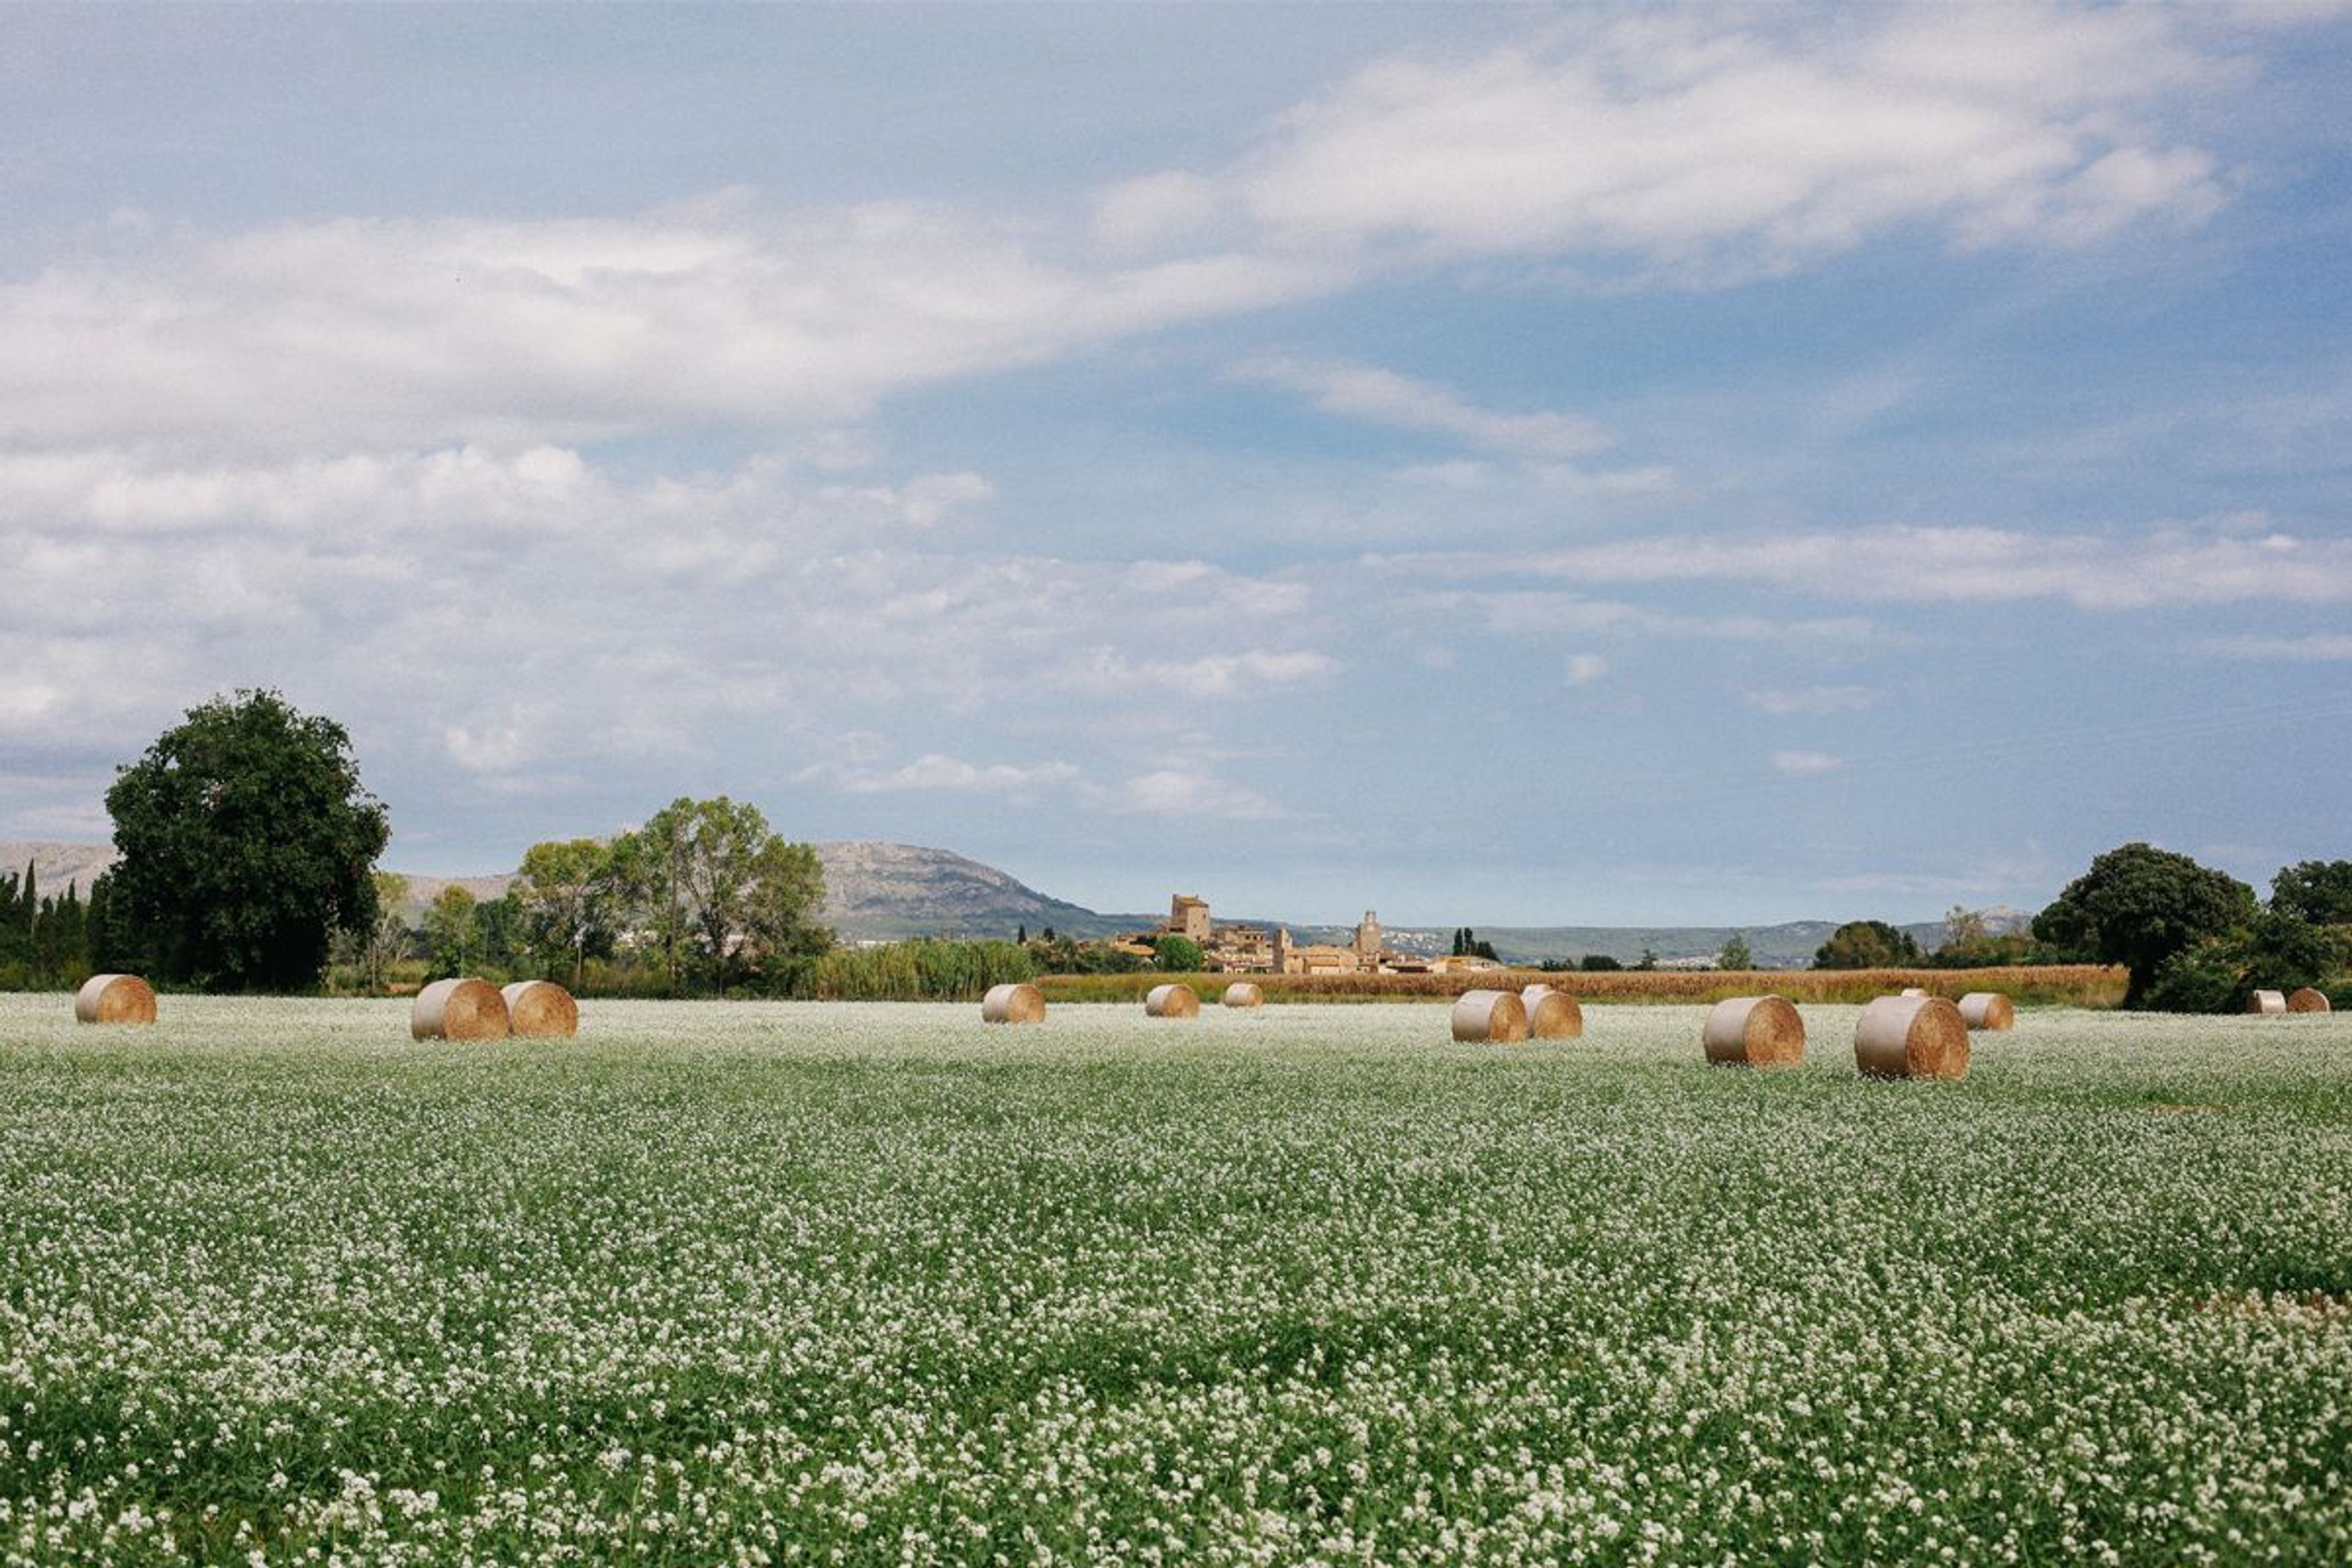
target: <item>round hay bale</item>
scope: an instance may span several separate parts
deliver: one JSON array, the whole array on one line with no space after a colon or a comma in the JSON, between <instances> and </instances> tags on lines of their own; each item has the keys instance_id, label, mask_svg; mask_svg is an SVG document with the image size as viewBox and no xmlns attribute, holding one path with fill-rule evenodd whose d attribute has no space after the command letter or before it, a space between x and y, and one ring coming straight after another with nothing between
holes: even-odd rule
<instances>
[{"instance_id":1,"label":"round hay bale","mask_svg":"<svg viewBox=\"0 0 2352 1568\"><path fill-rule=\"evenodd\" d=\"M143 979L132 974L107 973L91 976L79 990L74 1003L77 1020L86 1024L152 1025L157 1021L156 994Z\"/></svg>"},{"instance_id":2,"label":"round hay bale","mask_svg":"<svg viewBox=\"0 0 2352 1568\"><path fill-rule=\"evenodd\" d=\"M502 988L501 994L508 1010L511 1033L520 1037L572 1037L578 1032L578 1008L573 996L562 985L543 980L528 980L513 983Z\"/></svg>"},{"instance_id":3,"label":"round hay bale","mask_svg":"<svg viewBox=\"0 0 2352 1568\"><path fill-rule=\"evenodd\" d=\"M2277 990L2259 989L2252 994L2245 1011L2250 1014L2283 1014L2288 1011L2287 1000L2284 993Z\"/></svg>"},{"instance_id":4,"label":"round hay bale","mask_svg":"<svg viewBox=\"0 0 2352 1568\"><path fill-rule=\"evenodd\" d=\"M1254 1009L1264 1005L1264 996L1261 987L1253 983L1237 982L1228 985L1222 996L1222 1005L1229 1008Z\"/></svg>"},{"instance_id":5,"label":"round hay bale","mask_svg":"<svg viewBox=\"0 0 2352 1568\"><path fill-rule=\"evenodd\" d=\"M412 1037L478 1041L501 1039L509 1035L510 1022L505 1000L499 989L478 978L454 978L434 982L418 992L412 1011Z\"/></svg>"},{"instance_id":6,"label":"round hay bale","mask_svg":"<svg viewBox=\"0 0 2352 1568\"><path fill-rule=\"evenodd\" d=\"M1793 1067L1802 1062L1805 1044L1805 1026L1794 1005L1776 994L1726 999L1713 1007L1703 1028L1702 1042L1706 1060L1712 1065L1743 1065L1759 1068Z\"/></svg>"},{"instance_id":7,"label":"round hay bale","mask_svg":"<svg viewBox=\"0 0 2352 1568\"><path fill-rule=\"evenodd\" d=\"M1966 1076L1969 1055L1969 1030L1957 1006L1948 999L1934 997L1882 997L1864 1006L1855 1034L1856 1066L1864 1075L1891 1078L1958 1079Z\"/></svg>"},{"instance_id":8,"label":"round hay bale","mask_svg":"<svg viewBox=\"0 0 2352 1568\"><path fill-rule=\"evenodd\" d=\"M1899 995L1904 998L1916 998L1924 997L1930 994L1924 988L1916 986L1910 986L1900 991Z\"/></svg>"},{"instance_id":9,"label":"round hay bale","mask_svg":"<svg viewBox=\"0 0 2352 1568\"><path fill-rule=\"evenodd\" d=\"M1200 997L1190 985L1171 983L1153 987L1146 998L1146 1012L1149 1016L1181 1019L1197 1017L1201 1010Z\"/></svg>"},{"instance_id":10,"label":"round hay bale","mask_svg":"<svg viewBox=\"0 0 2352 1568\"><path fill-rule=\"evenodd\" d=\"M2331 1004L2326 994L2313 987L2302 987L2289 994L2285 998L2286 1010L2291 1013L2328 1013L2332 1010Z\"/></svg>"},{"instance_id":11,"label":"round hay bale","mask_svg":"<svg viewBox=\"0 0 2352 1568\"><path fill-rule=\"evenodd\" d=\"M1548 985L1536 984L1523 988L1520 998L1528 1015L1529 1038L1543 1039L1580 1037L1584 1029L1580 1005L1576 999Z\"/></svg>"},{"instance_id":12,"label":"round hay bale","mask_svg":"<svg viewBox=\"0 0 2352 1568\"><path fill-rule=\"evenodd\" d=\"M1045 1001L1039 988L1026 984L1004 984L992 987L985 994L982 1004L982 1021L992 1024L1041 1024L1045 1018Z\"/></svg>"},{"instance_id":13,"label":"round hay bale","mask_svg":"<svg viewBox=\"0 0 2352 1568\"><path fill-rule=\"evenodd\" d=\"M2015 1022L2015 1006L2005 994L1979 992L1963 994L1958 1005L1964 1023L1970 1030L2000 1032L2013 1030Z\"/></svg>"},{"instance_id":14,"label":"round hay bale","mask_svg":"<svg viewBox=\"0 0 2352 1568\"><path fill-rule=\"evenodd\" d=\"M1500 1043L1523 1043L1528 1038L1529 1029L1527 1005L1517 992L1474 990L1464 993L1453 1005L1450 1017L1452 1037L1456 1041Z\"/></svg>"}]
</instances>

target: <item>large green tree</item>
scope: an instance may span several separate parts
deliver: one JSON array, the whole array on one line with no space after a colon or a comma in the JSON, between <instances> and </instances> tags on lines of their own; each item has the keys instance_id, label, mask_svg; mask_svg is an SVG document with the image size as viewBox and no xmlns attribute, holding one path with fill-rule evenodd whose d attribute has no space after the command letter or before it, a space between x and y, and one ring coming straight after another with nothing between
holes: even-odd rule
<instances>
[{"instance_id":1,"label":"large green tree","mask_svg":"<svg viewBox=\"0 0 2352 1568\"><path fill-rule=\"evenodd\" d=\"M2273 879L2271 906L2273 912L2315 925L2352 925L2352 859L2326 861L2307 860L2281 869Z\"/></svg>"},{"instance_id":2,"label":"large green tree","mask_svg":"<svg viewBox=\"0 0 2352 1568\"><path fill-rule=\"evenodd\" d=\"M1911 966L1921 963L1922 955L1916 940L1908 933L1883 921L1864 920L1843 923L1817 951L1811 966L1818 970L1849 970Z\"/></svg>"},{"instance_id":3,"label":"large green tree","mask_svg":"<svg viewBox=\"0 0 2352 1568\"><path fill-rule=\"evenodd\" d=\"M575 990L583 983L585 960L593 953L609 952L612 942L615 882L614 858L605 844L586 837L535 843L524 855L512 895L520 911L525 942L541 964L568 964Z\"/></svg>"},{"instance_id":4,"label":"large green tree","mask_svg":"<svg viewBox=\"0 0 2352 1568\"><path fill-rule=\"evenodd\" d=\"M2101 855L2033 921L2033 933L2039 941L2095 961L2126 965L2129 974L2125 1005L2136 1007L2147 1003L2150 984L2168 959L2204 939L2222 936L2252 921L2258 908L2252 888L2221 871L2204 867L2188 857L2134 841Z\"/></svg>"},{"instance_id":5,"label":"large green tree","mask_svg":"<svg viewBox=\"0 0 2352 1568\"><path fill-rule=\"evenodd\" d=\"M614 843L614 864L626 900L661 952L672 990L682 989L688 967L723 991L733 981L761 974L774 982L787 981L801 963L829 948L831 934L814 922L824 894L822 867L812 846L787 842L772 832L758 807L720 796L701 802L682 796Z\"/></svg>"},{"instance_id":6,"label":"large green tree","mask_svg":"<svg viewBox=\"0 0 2352 1568\"><path fill-rule=\"evenodd\" d=\"M248 690L202 704L157 739L139 761L121 768L106 796L120 858L109 876L109 926L113 948L161 980L219 990L286 990L310 986L320 974L337 928L366 929L377 914L371 867L390 836L385 808L362 787L346 731L332 721L299 712L274 691Z\"/></svg>"},{"instance_id":7,"label":"large green tree","mask_svg":"<svg viewBox=\"0 0 2352 1568\"><path fill-rule=\"evenodd\" d=\"M480 955L478 901L470 890L454 882L445 887L424 910L423 926L428 952L431 974L438 979L470 974Z\"/></svg>"}]
</instances>

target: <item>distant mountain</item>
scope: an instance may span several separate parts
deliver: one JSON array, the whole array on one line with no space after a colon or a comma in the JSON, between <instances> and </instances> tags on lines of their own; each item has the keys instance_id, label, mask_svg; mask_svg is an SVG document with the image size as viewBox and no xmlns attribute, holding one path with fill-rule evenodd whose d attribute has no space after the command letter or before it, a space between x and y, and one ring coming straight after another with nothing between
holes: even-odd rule
<instances>
[{"instance_id":1,"label":"distant mountain","mask_svg":"<svg viewBox=\"0 0 2352 1568\"><path fill-rule=\"evenodd\" d=\"M882 940L945 933L966 937L1012 937L1024 925L1033 936L1046 927L1082 938L1107 935L1127 928L1127 917L1107 916L1039 892L1002 871L942 849L873 841L836 841L814 845L824 871L826 898L824 920L844 940Z\"/></svg>"},{"instance_id":2,"label":"distant mountain","mask_svg":"<svg viewBox=\"0 0 2352 1568\"><path fill-rule=\"evenodd\" d=\"M1031 889L1003 871L943 849L875 841L834 841L814 845L824 868L827 893L823 920L845 941L880 941L943 934L971 938L1011 938L1024 926L1033 936L1046 928L1084 939L1151 927L1162 918L1159 913L1099 913ZM1712 958L1737 929L1761 967L1802 967L1834 930L1837 922L1815 921L1745 927L1473 927L1507 962L1529 964L1600 953L1631 964L1648 950L1663 961ZM44 890L58 891L73 880L83 889L116 858L110 846L47 841L0 842L0 871L18 871L30 861ZM501 896L514 879L509 873L453 879L410 874L407 910L412 919L454 881L484 900ZM1452 930L1394 928L1384 930L1386 941L1403 951L1436 955L1449 951ZM1292 922L1288 928L1300 943L1349 942L1353 928ZM1996 908L1983 912L1994 935L2023 928L2032 918L2024 911ZM1945 939L1941 921L1903 927L1930 951ZM1254 918L1244 923L1270 926L1283 921Z\"/></svg>"},{"instance_id":3,"label":"distant mountain","mask_svg":"<svg viewBox=\"0 0 2352 1568\"><path fill-rule=\"evenodd\" d=\"M39 892L44 896L61 893L72 883L85 899L97 877L112 865L117 857L111 845L53 841L0 841L0 873L22 876L29 862L34 871Z\"/></svg>"}]
</instances>

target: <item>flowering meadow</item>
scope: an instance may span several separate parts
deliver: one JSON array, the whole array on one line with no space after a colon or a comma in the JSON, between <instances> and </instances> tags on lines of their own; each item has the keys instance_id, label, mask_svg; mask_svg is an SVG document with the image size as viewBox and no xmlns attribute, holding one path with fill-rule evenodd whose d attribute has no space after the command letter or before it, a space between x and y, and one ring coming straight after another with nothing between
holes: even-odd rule
<instances>
[{"instance_id":1,"label":"flowering meadow","mask_svg":"<svg viewBox=\"0 0 2352 1568\"><path fill-rule=\"evenodd\" d=\"M65 996L0 996L0 1563L2316 1563L2352 1560L2352 1017L2179 1018L2038 1010L1977 1047L1963 1083L1864 1081L1853 1069L1853 1006L1807 1006L1809 1061L1775 1075L1702 1066L1699 1006L1591 1007L1581 1040L1495 1047L1450 1043L1444 1006L1280 1006L1164 1024L1130 1006L1056 1006L1042 1028L987 1028L973 1006L609 1003L586 1007L579 1041L413 1043L403 1003L165 999L156 1029L77 1027Z\"/></svg>"}]
</instances>

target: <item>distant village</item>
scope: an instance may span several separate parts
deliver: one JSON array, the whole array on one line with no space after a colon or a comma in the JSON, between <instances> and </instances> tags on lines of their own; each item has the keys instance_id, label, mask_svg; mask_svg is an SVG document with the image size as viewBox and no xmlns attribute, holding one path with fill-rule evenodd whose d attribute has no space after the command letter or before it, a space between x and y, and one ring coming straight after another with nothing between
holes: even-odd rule
<instances>
[{"instance_id":1,"label":"distant village","mask_svg":"<svg viewBox=\"0 0 2352 1568\"><path fill-rule=\"evenodd\" d=\"M1201 949L1204 972L1265 974L1434 973L1495 971L1507 967L1495 959L1475 955L1424 955L1386 946L1376 912L1368 910L1348 945L1295 943L1286 927L1267 928L1237 923L1215 924L1208 902L1196 895L1174 894L1168 919L1155 929L1123 933L1108 942L1113 950L1144 959L1155 957L1160 940L1172 935L1189 940Z\"/></svg>"}]
</instances>

